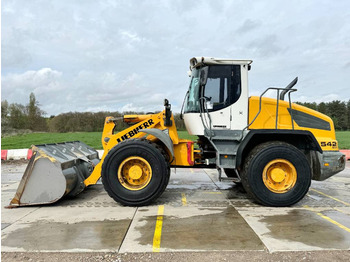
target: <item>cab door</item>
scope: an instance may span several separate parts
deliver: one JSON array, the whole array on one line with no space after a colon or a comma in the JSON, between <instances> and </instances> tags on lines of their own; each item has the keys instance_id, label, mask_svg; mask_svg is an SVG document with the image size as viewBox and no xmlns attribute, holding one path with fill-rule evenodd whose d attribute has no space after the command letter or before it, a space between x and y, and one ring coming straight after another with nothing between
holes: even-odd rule
<instances>
[{"instance_id":1,"label":"cab door","mask_svg":"<svg viewBox=\"0 0 350 262\"><path fill-rule=\"evenodd\" d=\"M212 129L231 129L232 112L231 107L240 97L241 89L240 69L240 65L214 65L209 67L207 80L205 85L202 90L202 105L204 109L208 114L204 113L205 119L209 122L208 115L210 115Z\"/></svg>"}]
</instances>

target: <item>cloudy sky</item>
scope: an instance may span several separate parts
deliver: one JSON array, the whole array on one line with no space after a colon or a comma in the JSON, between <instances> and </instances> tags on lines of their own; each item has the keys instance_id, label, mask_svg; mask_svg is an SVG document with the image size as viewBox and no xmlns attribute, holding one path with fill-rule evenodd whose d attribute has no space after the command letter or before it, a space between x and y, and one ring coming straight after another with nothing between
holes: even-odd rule
<instances>
[{"instance_id":1,"label":"cloudy sky","mask_svg":"<svg viewBox=\"0 0 350 262\"><path fill-rule=\"evenodd\" d=\"M187 74L190 58L194 56L206 56L253 60L249 81L250 94L257 95L270 86L285 87L294 77L299 75L298 92L293 94L293 100L318 102L336 100L347 101L350 97L350 1L346 0L328 1L281 1L267 0L253 1L239 0L225 1L199 0L139 1L133 0L87 1L69 0L51 1L3 0L1 12L2 50L1 99L24 104L28 102L30 92L34 92L44 111L51 115L72 111L124 111L129 110L146 111L161 110L163 98L169 98L175 112L179 112L189 81Z\"/></svg>"}]
</instances>

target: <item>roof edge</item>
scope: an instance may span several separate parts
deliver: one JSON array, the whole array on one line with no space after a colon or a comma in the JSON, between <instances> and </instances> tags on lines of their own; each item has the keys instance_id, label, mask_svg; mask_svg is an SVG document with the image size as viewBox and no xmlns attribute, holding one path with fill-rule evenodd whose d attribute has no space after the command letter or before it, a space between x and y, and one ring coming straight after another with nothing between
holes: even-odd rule
<instances>
[{"instance_id":1,"label":"roof edge","mask_svg":"<svg viewBox=\"0 0 350 262\"><path fill-rule=\"evenodd\" d=\"M223 58L203 57L192 57L194 58L190 59L190 67L193 68L197 67L204 64L209 65L245 65L245 64L249 65L254 61L250 60L238 60Z\"/></svg>"}]
</instances>

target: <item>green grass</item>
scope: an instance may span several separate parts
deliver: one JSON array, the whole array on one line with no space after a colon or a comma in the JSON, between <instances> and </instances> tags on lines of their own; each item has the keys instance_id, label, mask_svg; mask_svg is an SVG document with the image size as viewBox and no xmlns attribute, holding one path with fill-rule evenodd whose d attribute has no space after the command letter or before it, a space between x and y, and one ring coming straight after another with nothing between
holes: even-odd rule
<instances>
[{"instance_id":1,"label":"green grass","mask_svg":"<svg viewBox=\"0 0 350 262\"><path fill-rule=\"evenodd\" d=\"M1 149L11 149L30 148L34 144L56 143L68 141L75 141L79 140L96 149L102 149L101 140L101 132L79 132L75 133L33 133L13 136L7 137L2 138L1 143ZM336 137L339 143L339 148L344 149L350 149L350 131L336 131ZM185 131L178 131L179 137L185 139L196 140L196 136L190 135Z\"/></svg>"},{"instance_id":2,"label":"green grass","mask_svg":"<svg viewBox=\"0 0 350 262\"><path fill-rule=\"evenodd\" d=\"M52 143L56 143L68 141L75 141L79 140L95 148L100 149L102 148L101 143L101 132L77 132L75 133L33 133L13 136L7 137L2 138L1 149L12 149L25 148L29 148L33 145Z\"/></svg>"},{"instance_id":3,"label":"green grass","mask_svg":"<svg viewBox=\"0 0 350 262\"><path fill-rule=\"evenodd\" d=\"M77 132L75 133L34 133L5 137L1 139L1 149L14 149L29 148L33 145L52 143L56 143L70 141L81 141L92 147L96 149L102 149L101 139L102 132ZM196 140L197 136L190 135L185 131L178 131L179 137L183 139Z\"/></svg>"},{"instance_id":4,"label":"green grass","mask_svg":"<svg viewBox=\"0 0 350 262\"><path fill-rule=\"evenodd\" d=\"M188 132L186 131L178 131L179 138L184 139L193 140L191 141L196 141L198 137L197 136L188 134Z\"/></svg>"},{"instance_id":5,"label":"green grass","mask_svg":"<svg viewBox=\"0 0 350 262\"><path fill-rule=\"evenodd\" d=\"M336 131L336 138L338 141L340 150L341 149L350 149L350 131Z\"/></svg>"}]
</instances>

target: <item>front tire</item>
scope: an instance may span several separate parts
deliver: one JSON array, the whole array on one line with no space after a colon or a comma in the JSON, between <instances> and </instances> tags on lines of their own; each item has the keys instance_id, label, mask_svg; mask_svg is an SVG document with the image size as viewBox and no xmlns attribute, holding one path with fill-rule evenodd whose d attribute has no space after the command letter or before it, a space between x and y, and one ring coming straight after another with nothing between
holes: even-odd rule
<instances>
[{"instance_id":1,"label":"front tire","mask_svg":"<svg viewBox=\"0 0 350 262\"><path fill-rule=\"evenodd\" d=\"M242 183L244 188L251 197L259 203L268 206L289 206L294 204L303 198L308 191L311 183L311 171L310 166L304 154L294 146L287 143L275 141L261 144L254 148L245 160L242 176Z\"/></svg>"},{"instance_id":2,"label":"front tire","mask_svg":"<svg viewBox=\"0 0 350 262\"><path fill-rule=\"evenodd\" d=\"M124 205L131 206L140 206L147 205L160 196L164 191L169 181L170 171L169 165L165 158L165 152L155 144L147 140L135 139L131 139L122 142L109 151L108 155L106 156L102 165L102 181L105 189L109 195L116 201Z\"/></svg>"}]
</instances>

